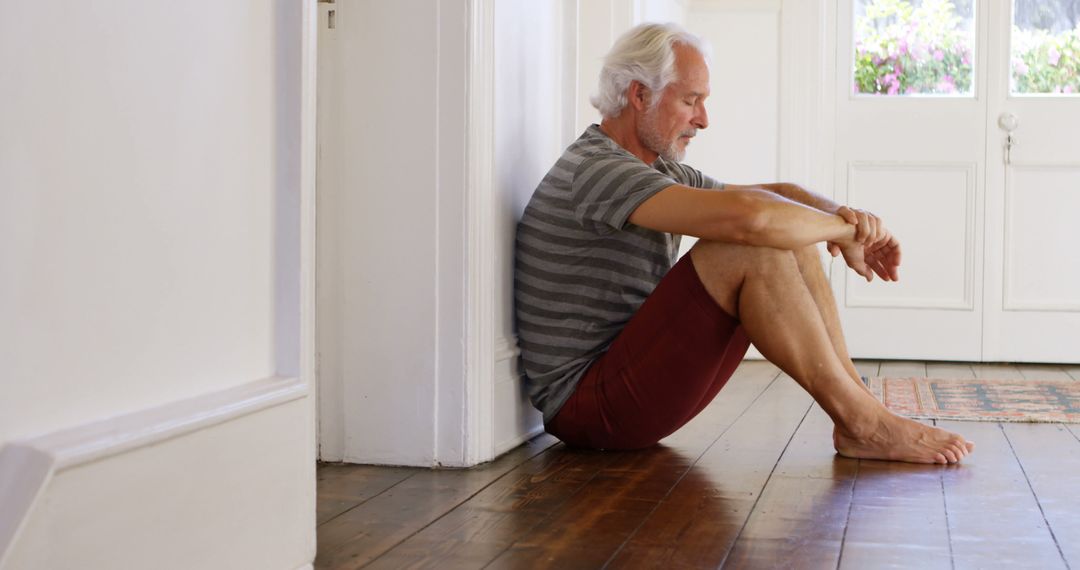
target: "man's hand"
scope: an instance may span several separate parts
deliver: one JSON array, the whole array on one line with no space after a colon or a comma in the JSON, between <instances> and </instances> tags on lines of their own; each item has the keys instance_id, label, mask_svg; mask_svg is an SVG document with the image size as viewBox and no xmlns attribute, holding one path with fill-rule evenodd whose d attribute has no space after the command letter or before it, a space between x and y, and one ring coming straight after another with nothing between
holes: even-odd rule
<instances>
[{"instance_id":1,"label":"man's hand","mask_svg":"<svg viewBox=\"0 0 1080 570\"><path fill-rule=\"evenodd\" d=\"M856 227L855 241L865 245L874 244L880 242L884 237L885 228L879 217L870 212L863 210L850 208L847 206L839 206L834 213L841 216L844 220Z\"/></svg>"},{"instance_id":2,"label":"man's hand","mask_svg":"<svg viewBox=\"0 0 1080 570\"><path fill-rule=\"evenodd\" d=\"M901 251L899 242L884 226L880 219L871 213L842 206L835 212L857 228L854 239L827 243L827 249L834 258L842 254L848 266L870 282L875 274L886 281L897 281L899 277L898 270L901 260Z\"/></svg>"}]
</instances>

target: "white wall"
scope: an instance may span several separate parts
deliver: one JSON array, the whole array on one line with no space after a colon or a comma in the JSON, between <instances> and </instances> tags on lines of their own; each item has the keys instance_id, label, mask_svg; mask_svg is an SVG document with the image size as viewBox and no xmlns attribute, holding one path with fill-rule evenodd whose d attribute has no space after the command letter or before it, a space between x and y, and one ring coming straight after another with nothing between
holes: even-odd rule
<instances>
[{"instance_id":1,"label":"white wall","mask_svg":"<svg viewBox=\"0 0 1080 570\"><path fill-rule=\"evenodd\" d=\"M513 309L514 242L517 222L537 185L564 149L576 136L574 120L576 104L565 92L575 93L576 3L567 1L541 3L530 0L503 0L495 4L495 149L495 213L497 290L495 307L496 331L495 405L494 440L496 452L508 450L542 428L542 418L527 400L518 364L518 354Z\"/></svg>"},{"instance_id":2,"label":"white wall","mask_svg":"<svg viewBox=\"0 0 1080 570\"><path fill-rule=\"evenodd\" d=\"M167 9L131 0L107 9L63 5L35 6L5 2L0 20L0 65L4 71L0 163L0 256L4 261L4 279L0 280L0 357L5 380L0 387L0 442L190 396L274 373L272 261L274 226L274 107L273 8L239 4L209 19L199 2ZM234 19L250 23L238 31ZM167 19L169 25L140 26Z\"/></svg>"},{"instance_id":3,"label":"white wall","mask_svg":"<svg viewBox=\"0 0 1080 570\"><path fill-rule=\"evenodd\" d=\"M412 0L400 2L343 2L326 8L336 9L336 29L320 31L319 296L320 457L325 460L412 465L461 465L464 461L464 287L465 81L467 1Z\"/></svg>"},{"instance_id":4,"label":"white wall","mask_svg":"<svg viewBox=\"0 0 1080 570\"><path fill-rule=\"evenodd\" d=\"M634 6L635 12L635 22L673 22L686 25L687 4L692 0L637 0Z\"/></svg>"},{"instance_id":5,"label":"white wall","mask_svg":"<svg viewBox=\"0 0 1080 570\"><path fill-rule=\"evenodd\" d=\"M129 0L107 3L1 4L0 9L0 261L0 446L32 448L50 433L89 434L88 425L119 439L153 426L115 423L118 419L190 398L186 414L197 415L200 398L279 374L301 374L301 117L303 4L287 1L165 4ZM270 567L295 568L311 560L314 474L308 401L292 399L278 407L231 419L193 436L174 431L156 451L134 444L91 465L69 464L41 489L35 508L18 514L6 502L22 500L9 486L0 495L0 530L21 527L16 543L0 535L0 559L7 554L12 568L75 567L234 567L264 560ZM27 466L9 453L0 455L0 473L32 490ZM233 465L250 453L264 454L252 463L276 470L265 474ZM210 501L235 492L237 475L247 475L246 490L220 505ZM273 561L255 552L266 542L276 543ZM137 536L148 537L140 548L115 548ZM153 547L165 546L176 555L164 557ZM109 440L89 442L108 451Z\"/></svg>"},{"instance_id":6,"label":"white wall","mask_svg":"<svg viewBox=\"0 0 1080 570\"><path fill-rule=\"evenodd\" d=\"M776 181L778 177L780 8L777 2L756 2L754 7L748 3L713 0L692 2L689 9L688 29L708 40L712 46L710 71L711 95L705 103L711 125L698 136L688 148L686 162L722 181L744 184Z\"/></svg>"}]
</instances>

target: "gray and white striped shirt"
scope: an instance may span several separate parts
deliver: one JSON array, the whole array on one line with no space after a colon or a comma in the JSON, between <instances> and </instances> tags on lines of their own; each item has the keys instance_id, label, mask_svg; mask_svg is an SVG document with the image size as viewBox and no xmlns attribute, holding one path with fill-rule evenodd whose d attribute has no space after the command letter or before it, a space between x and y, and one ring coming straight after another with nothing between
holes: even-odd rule
<instances>
[{"instance_id":1,"label":"gray and white striped shirt","mask_svg":"<svg viewBox=\"0 0 1080 570\"><path fill-rule=\"evenodd\" d=\"M541 182L532 197L517 228L515 280L515 298L518 332L530 399L549 423L570 396L585 371L607 348L676 261L681 236L651 230L628 223L629 216L642 202L675 183L702 188L722 188L722 184L687 166L659 158L651 167L618 145L594 124L570 145Z\"/></svg>"}]
</instances>

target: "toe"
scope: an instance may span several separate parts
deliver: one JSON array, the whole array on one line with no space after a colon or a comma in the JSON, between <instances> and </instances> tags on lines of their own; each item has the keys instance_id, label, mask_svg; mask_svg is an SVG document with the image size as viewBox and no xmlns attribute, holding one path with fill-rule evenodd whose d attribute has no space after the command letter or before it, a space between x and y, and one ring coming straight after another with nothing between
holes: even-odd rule
<instances>
[{"instance_id":1,"label":"toe","mask_svg":"<svg viewBox=\"0 0 1080 570\"><path fill-rule=\"evenodd\" d=\"M949 463L955 463L959 461L952 449L948 448L943 450L942 454L946 457Z\"/></svg>"}]
</instances>

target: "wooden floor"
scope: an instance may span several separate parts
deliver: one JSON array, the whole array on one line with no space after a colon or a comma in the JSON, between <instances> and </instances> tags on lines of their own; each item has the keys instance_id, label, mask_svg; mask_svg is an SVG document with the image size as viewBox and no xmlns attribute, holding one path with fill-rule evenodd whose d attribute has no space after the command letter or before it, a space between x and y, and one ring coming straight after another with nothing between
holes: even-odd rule
<instances>
[{"instance_id":1,"label":"wooden floor","mask_svg":"<svg viewBox=\"0 0 1080 570\"><path fill-rule=\"evenodd\" d=\"M957 466L923 466L837 458L831 446L831 421L803 390L771 364L746 361L711 406L687 426L652 449L636 452L572 451L546 434L486 465L467 470L436 470L330 464L318 467L318 568L788 568L1080 568L1080 425L940 422L977 443L977 451ZM1080 382L1080 367L967 365L901 362L859 362L863 374L1004 378L1069 378Z\"/></svg>"}]
</instances>

